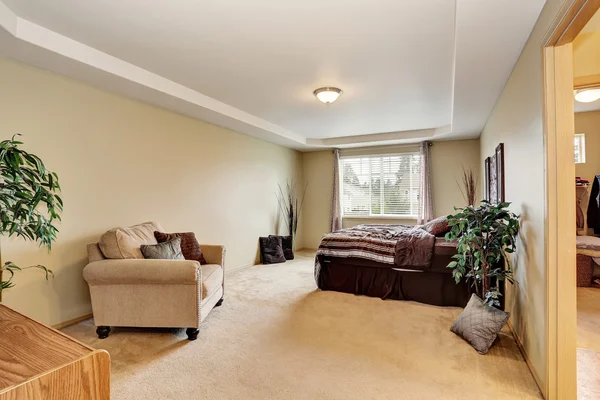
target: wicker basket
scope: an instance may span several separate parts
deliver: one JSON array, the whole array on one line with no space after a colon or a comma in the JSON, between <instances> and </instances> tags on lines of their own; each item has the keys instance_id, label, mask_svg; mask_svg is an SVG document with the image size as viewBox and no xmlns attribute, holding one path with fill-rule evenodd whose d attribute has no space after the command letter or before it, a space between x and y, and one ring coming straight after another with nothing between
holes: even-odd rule
<instances>
[{"instance_id":1,"label":"wicker basket","mask_svg":"<svg viewBox=\"0 0 600 400\"><path fill-rule=\"evenodd\" d=\"M593 263L592 257L584 255L578 254L577 257L577 287L590 287L592 284L593 267Z\"/></svg>"}]
</instances>

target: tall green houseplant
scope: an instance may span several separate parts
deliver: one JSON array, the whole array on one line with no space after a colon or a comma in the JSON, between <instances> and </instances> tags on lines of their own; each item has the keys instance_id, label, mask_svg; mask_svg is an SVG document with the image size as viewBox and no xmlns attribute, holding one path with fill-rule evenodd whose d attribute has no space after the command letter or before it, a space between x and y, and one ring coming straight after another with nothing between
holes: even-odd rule
<instances>
[{"instance_id":1,"label":"tall green houseplant","mask_svg":"<svg viewBox=\"0 0 600 400\"><path fill-rule=\"evenodd\" d=\"M48 170L40 158L19 148L23 143L14 139L18 135L14 135L11 139L0 142L0 237L20 237L26 240L36 241L50 251L52 244L56 239L58 231L54 224L61 219L60 215L63 209L63 202L59 195L60 187L57 174ZM10 261L3 261L0 252L0 300L3 291L14 286L12 279L16 271L32 268L38 268L45 272L46 279L53 275L52 271L41 265L21 267Z\"/></svg>"},{"instance_id":2,"label":"tall green houseplant","mask_svg":"<svg viewBox=\"0 0 600 400\"><path fill-rule=\"evenodd\" d=\"M512 271L509 254L516 250L516 240L519 230L519 221L517 215L508 210L510 203L503 202L496 205L483 200L480 205L476 207L454 208L459 212L448 216L448 222L452 230L446 234L446 240L450 241L457 240L457 254L453 256L454 260L448 266L452 271L457 284L463 279L470 281L475 289L475 293L491 306L500 306L500 283L506 280L515 283Z\"/></svg>"}]
</instances>

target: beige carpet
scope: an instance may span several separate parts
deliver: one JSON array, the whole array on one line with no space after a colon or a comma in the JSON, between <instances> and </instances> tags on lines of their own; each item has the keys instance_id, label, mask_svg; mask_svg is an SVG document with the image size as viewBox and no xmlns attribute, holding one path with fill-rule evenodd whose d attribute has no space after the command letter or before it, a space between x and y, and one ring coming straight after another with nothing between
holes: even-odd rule
<instances>
[{"instance_id":1,"label":"beige carpet","mask_svg":"<svg viewBox=\"0 0 600 400\"><path fill-rule=\"evenodd\" d=\"M578 288L577 291L578 348L577 352L578 376L578 400L593 400L600 399L600 288Z\"/></svg>"},{"instance_id":2,"label":"beige carpet","mask_svg":"<svg viewBox=\"0 0 600 400\"><path fill-rule=\"evenodd\" d=\"M64 329L66 333L95 347L108 349L112 359L112 392L114 400L129 399L341 399L411 399L537 399L541 397L530 373L509 331L505 329L493 349L485 356L478 355L468 344L450 332L449 328L461 309L435 307L411 302L391 301L317 290L313 278L313 254L303 253L295 261L277 265L252 267L227 276L225 301L222 307L214 310L204 322L198 341L188 343L182 330L114 329L108 339L96 340L92 320Z\"/></svg>"}]
</instances>

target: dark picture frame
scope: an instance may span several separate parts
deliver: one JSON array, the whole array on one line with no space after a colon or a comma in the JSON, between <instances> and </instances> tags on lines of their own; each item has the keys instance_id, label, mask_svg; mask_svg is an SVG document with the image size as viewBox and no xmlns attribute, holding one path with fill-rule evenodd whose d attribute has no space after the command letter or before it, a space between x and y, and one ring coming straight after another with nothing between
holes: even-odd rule
<instances>
[{"instance_id":1,"label":"dark picture frame","mask_svg":"<svg viewBox=\"0 0 600 400\"><path fill-rule=\"evenodd\" d=\"M490 157L486 157L484 165L485 183L485 189L484 187L485 193L485 200L490 201L491 201L490 192L490 167L491 161Z\"/></svg>"},{"instance_id":2,"label":"dark picture frame","mask_svg":"<svg viewBox=\"0 0 600 400\"><path fill-rule=\"evenodd\" d=\"M498 195L498 180L496 154L491 157L490 164L490 176L489 180L490 184L490 202L494 204L497 203Z\"/></svg>"},{"instance_id":3,"label":"dark picture frame","mask_svg":"<svg viewBox=\"0 0 600 400\"><path fill-rule=\"evenodd\" d=\"M485 196L486 200L493 204L505 202L505 179L504 156L504 144L502 142L495 148L494 155L485 159L484 167L485 181Z\"/></svg>"},{"instance_id":4,"label":"dark picture frame","mask_svg":"<svg viewBox=\"0 0 600 400\"><path fill-rule=\"evenodd\" d=\"M504 161L504 144L500 143L495 150L496 163L497 177L497 203L505 202L505 184Z\"/></svg>"}]
</instances>

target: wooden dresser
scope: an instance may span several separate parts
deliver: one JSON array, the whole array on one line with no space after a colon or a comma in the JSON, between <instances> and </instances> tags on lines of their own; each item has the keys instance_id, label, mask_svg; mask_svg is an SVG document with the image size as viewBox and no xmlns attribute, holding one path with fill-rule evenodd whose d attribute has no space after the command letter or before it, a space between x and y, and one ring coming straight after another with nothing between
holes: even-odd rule
<instances>
[{"instance_id":1,"label":"wooden dresser","mask_svg":"<svg viewBox=\"0 0 600 400\"><path fill-rule=\"evenodd\" d=\"M0 400L104 400L110 398L110 356L105 350L95 350L53 329L31 319L7 307L0 304Z\"/></svg>"}]
</instances>

